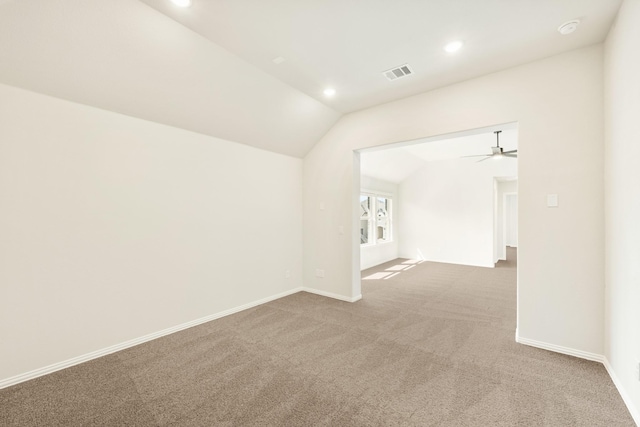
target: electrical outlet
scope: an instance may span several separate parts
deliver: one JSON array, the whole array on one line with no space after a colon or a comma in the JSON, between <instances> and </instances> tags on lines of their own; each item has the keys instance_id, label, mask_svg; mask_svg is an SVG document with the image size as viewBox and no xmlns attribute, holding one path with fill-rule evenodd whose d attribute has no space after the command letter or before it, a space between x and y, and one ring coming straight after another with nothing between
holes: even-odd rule
<instances>
[{"instance_id":1,"label":"electrical outlet","mask_svg":"<svg viewBox=\"0 0 640 427\"><path fill-rule=\"evenodd\" d=\"M637 380L640 381L640 359L637 359L635 365L635 375Z\"/></svg>"},{"instance_id":2,"label":"electrical outlet","mask_svg":"<svg viewBox=\"0 0 640 427\"><path fill-rule=\"evenodd\" d=\"M285 278L287 279L291 278L291 272L290 270L286 270L285 273Z\"/></svg>"},{"instance_id":3,"label":"electrical outlet","mask_svg":"<svg viewBox=\"0 0 640 427\"><path fill-rule=\"evenodd\" d=\"M316 277L320 278L324 278L325 276L325 271L321 269L317 269L316 272Z\"/></svg>"}]
</instances>

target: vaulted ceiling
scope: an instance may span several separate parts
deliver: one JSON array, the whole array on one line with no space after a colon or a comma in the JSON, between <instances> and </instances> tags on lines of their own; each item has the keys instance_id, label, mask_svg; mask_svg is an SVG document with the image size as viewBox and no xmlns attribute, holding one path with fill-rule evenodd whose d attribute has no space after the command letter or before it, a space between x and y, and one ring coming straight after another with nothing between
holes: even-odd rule
<instances>
[{"instance_id":1,"label":"vaulted ceiling","mask_svg":"<svg viewBox=\"0 0 640 427\"><path fill-rule=\"evenodd\" d=\"M381 0L359 1L337 0L194 0L191 8L177 8L168 0L0 0L0 82L96 107L302 158L344 113L387 102L604 40L621 0ZM415 74L389 82L381 72L408 62ZM576 32L564 37L555 30L561 23L577 18L582 22ZM464 46L457 54L447 54L441 47L451 40L463 40ZM321 91L330 86L336 90L336 96L326 99ZM285 60L278 65L272 61L278 56Z\"/></svg>"},{"instance_id":2,"label":"vaulted ceiling","mask_svg":"<svg viewBox=\"0 0 640 427\"><path fill-rule=\"evenodd\" d=\"M484 167L496 162L517 162L516 158L489 158L482 156L492 154L491 147L496 146L497 142L494 131L501 130L499 144L505 151L517 150L517 127L515 123L498 126L475 133L461 133L462 135L450 135L431 137L404 143L394 144L390 148L380 147L374 150L367 150L361 153L360 160L360 170L362 175L393 183L399 184L416 171L426 166L429 162L444 161L455 161L457 166L468 167L475 163L482 162L474 167Z\"/></svg>"},{"instance_id":3,"label":"vaulted ceiling","mask_svg":"<svg viewBox=\"0 0 640 427\"><path fill-rule=\"evenodd\" d=\"M342 112L355 111L538 59L603 41L620 4L620 0L282 0L194 0L191 8L177 8L168 0L141 0L280 80ZM381 72L406 63L416 72L411 77L389 82ZM582 21L579 30L569 36L562 36L556 30L561 24L574 18ZM455 55L447 54L442 47L452 40L464 41L464 49ZM333 86L338 94L328 101L322 93L326 86ZM278 65L272 62L280 56L286 61Z\"/></svg>"}]
</instances>

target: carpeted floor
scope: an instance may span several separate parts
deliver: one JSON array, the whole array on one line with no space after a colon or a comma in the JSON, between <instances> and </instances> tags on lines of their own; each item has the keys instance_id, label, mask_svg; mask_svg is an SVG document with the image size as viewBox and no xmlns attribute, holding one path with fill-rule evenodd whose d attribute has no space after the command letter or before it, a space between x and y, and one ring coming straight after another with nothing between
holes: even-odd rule
<instances>
[{"instance_id":1,"label":"carpeted floor","mask_svg":"<svg viewBox=\"0 0 640 427\"><path fill-rule=\"evenodd\" d=\"M399 260L363 272L363 278L375 275L386 278L363 280L363 301L351 304L303 292L31 381L0 390L0 425L5 426L122 426L397 426L631 426L635 425L602 365L514 343L516 283L515 261L500 263L496 270L425 262L418 265Z\"/></svg>"}]
</instances>

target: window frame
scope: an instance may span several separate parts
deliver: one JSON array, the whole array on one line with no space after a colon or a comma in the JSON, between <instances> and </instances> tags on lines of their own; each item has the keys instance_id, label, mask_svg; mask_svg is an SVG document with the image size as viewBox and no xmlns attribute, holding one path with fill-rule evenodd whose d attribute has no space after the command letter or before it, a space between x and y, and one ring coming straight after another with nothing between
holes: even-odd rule
<instances>
[{"instance_id":1,"label":"window frame","mask_svg":"<svg viewBox=\"0 0 640 427\"><path fill-rule=\"evenodd\" d=\"M368 233L369 241L366 243L361 243L360 247L367 247L389 243L392 243L394 238L394 231L393 220L394 210L393 195L388 193L363 189L360 190L360 198L365 197L369 197L372 203L370 203L370 214L368 220ZM378 198L387 199L390 203L390 209L387 209L388 232L389 238L387 239L379 239L377 230L378 226L378 221L377 217L378 209ZM360 221L363 221L361 214L360 216ZM372 211L374 215L370 215Z\"/></svg>"}]
</instances>

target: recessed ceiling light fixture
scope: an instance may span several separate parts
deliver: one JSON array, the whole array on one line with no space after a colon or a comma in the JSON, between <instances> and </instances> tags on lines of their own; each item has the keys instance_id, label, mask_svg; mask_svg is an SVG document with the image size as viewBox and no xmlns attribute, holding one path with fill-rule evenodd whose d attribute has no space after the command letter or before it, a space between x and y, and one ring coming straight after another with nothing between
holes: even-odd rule
<instances>
[{"instance_id":1,"label":"recessed ceiling light fixture","mask_svg":"<svg viewBox=\"0 0 640 427\"><path fill-rule=\"evenodd\" d=\"M450 53L454 53L460 50L462 47L464 43L462 41L458 40L457 41L453 41L445 45L443 48L446 52Z\"/></svg>"},{"instance_id":2,"label":"recessed ceiling light fixture","mask_svg":"<svg viewBox=\"0 0 640 427\"><path fill-rule=\"evenodd\" d=\"M563 35L567 35L574 32L577 28L581 21L577 20L573 20L564 23L559 27L558 28L558 32Z\"/></svg>"},{"instance_id":3,"label":"recessed ceiling light fixture","mask_svg":"<svg viewBox=\"0 0 640 427\"><path fill-rule=\"evenodd\" d=\"M327 97L331 97L335 96L336 92L336 90L332 88L326 88L323 92L323 94Z\"/></svg>"},{"instance_id":4,"label":"recessed ceiling light fixture","mask_svg":"<svg viewBox=\"0 0 640 427\"><path fill-rule=\"evenodd\" d=\"M285 58L284 58L280 56L275 58L271 61L277 65L282 64L284 61L285 63Z\"/></svg>"},{"instance_id":5,"label":"recessed ceiling light fixture","mask_svg":"<svg viewBox=\"0 0 640 427\"><path fill-rule=\"evenodd\" d=\"M191 6L192 2L192 0L171 0L174 5L185 8Z\"/></svg>"}]
</instances>

